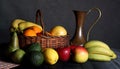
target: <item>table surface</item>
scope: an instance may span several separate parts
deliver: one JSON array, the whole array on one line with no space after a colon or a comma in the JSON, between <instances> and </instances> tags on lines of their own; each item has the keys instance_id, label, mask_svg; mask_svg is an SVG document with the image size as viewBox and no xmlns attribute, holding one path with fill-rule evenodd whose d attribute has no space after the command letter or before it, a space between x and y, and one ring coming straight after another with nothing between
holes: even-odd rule
<instances>
[{"instance_id":1,"label":"table surface","mask_svg":"<svg viewBox=\"0 0 120 69\"><path fill-rule=\"evenodd\" d=\"M107 62L103 62L93 61L88 60L86 63L78 63L71 61L65 62L59 61L54 65L49 65L45 63L44 62L41 66L37 67L35 67L22 63L24 64L16 64L11 61L7 58L5 56L3 53L3 52L7 45L6 43L2 43L4 44L0 44L1 48L0 49L0 69L5 68L21 69L25 69L23 68L30 69L120 69L120 50L118 49L113 49L117 55L117 59Z\"/></svg>"}]
</instances>

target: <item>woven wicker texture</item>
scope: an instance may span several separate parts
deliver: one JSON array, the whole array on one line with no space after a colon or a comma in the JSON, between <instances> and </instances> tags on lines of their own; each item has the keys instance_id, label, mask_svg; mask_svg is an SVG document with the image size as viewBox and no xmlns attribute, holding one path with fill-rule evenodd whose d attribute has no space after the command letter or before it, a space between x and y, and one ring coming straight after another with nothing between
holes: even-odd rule
<instances>
[{"instance_id":1,"label":"woven wicker texture","mask_svg":"<svg viewBox=\"0 0 120 69\"><path fill-rule=\"evenodd\" d=\"M19 35L19 37L20 47L23 48L29 45L30 44L37 42L37 43L41 44L42 48L55 48L64 47L69 45L69 36L57 37L43 36L45 35L41 36L33 37L28 37L23 35Z\"/></svg>"}]
</instances>

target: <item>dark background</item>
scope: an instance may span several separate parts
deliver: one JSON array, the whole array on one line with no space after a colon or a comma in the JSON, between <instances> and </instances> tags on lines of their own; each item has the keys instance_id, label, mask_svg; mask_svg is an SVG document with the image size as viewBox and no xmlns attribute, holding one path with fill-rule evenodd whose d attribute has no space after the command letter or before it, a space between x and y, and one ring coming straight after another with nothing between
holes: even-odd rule
<instances>
[{"instance_id":1,"label":"dark background","mask_svg":"<svg viewBox=\"0 0 120 69\"><path fill-rule=\"evenodd\" d=\"M73 10L78 10L87 11L92 8L97 7L101 9L102 13L102 17L96 25L92 31L90 35L90 39L96 39L101 40L109 44L110 46L111 47L116 48L120 48L120 35L119 29L120 31L120 0L0 0L0 43L4 43L9 42L10 38L10 33L9 28L11 24L11 21L17 18L26 19L24 20L33 21L34 23L35 19L35 14L38 8L39 9L41 10L44 17L45 28L46 30L50 30L53 26L59 25L63 25L67 30L70 35L71 39L72 38L75 30L75 23L76 25L75 18L73 12ZM97 15L98 14L94 15L90 14L92 15L87 16L84 27L84 31L85 35L88 29L89 29L89 25L93 22L94 19Z\"/></svg>"}]
</instances>

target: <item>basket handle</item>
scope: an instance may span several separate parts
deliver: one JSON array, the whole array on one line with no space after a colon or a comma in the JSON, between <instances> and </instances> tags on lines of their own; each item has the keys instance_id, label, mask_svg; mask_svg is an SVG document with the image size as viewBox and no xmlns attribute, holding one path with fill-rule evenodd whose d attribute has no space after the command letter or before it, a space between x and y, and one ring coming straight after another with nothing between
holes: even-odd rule
<instances>
[{"instance_id":1,"label":"basket handle","mask_svg":"<svg viewBox=\"0 0 120 69\"><path fill-rule=\"evenodd\" d=\"M35 19L36 23L39 23L39 19L40 21L41 27L42 25L43 31L42 33L43 35L45 30L44 27L43 17L40 10L38 9L36 13L36 21Z\"/></svg>"}]
</instances>

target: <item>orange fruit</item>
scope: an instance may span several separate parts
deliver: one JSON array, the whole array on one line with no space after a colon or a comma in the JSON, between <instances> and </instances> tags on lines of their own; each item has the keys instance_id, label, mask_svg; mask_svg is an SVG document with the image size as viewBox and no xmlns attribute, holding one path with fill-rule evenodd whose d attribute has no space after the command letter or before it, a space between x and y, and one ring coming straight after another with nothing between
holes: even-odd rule
<instances>
[{"instance_id":1,"label":"orange fruit","mask_svg":"<svg viewBox=\"0 0 120 69\"><path fill-rule=\"evenodd\" d=\"M33 30L29 28L29 29L24 30L24 33L22 33L26 36L37 36L36 32Z\"/></svg>"},{"instance_id":2,"label":"orange fruit","mask_svg":"<svg viewBox=\"0 0 120 69\"><path fill-rule=\"evenodd\" d=\"M34 33L38 33L42 32L42 29L36 26L31 26L30 28L36 32Z\"/></svg>"}]
</instances>

